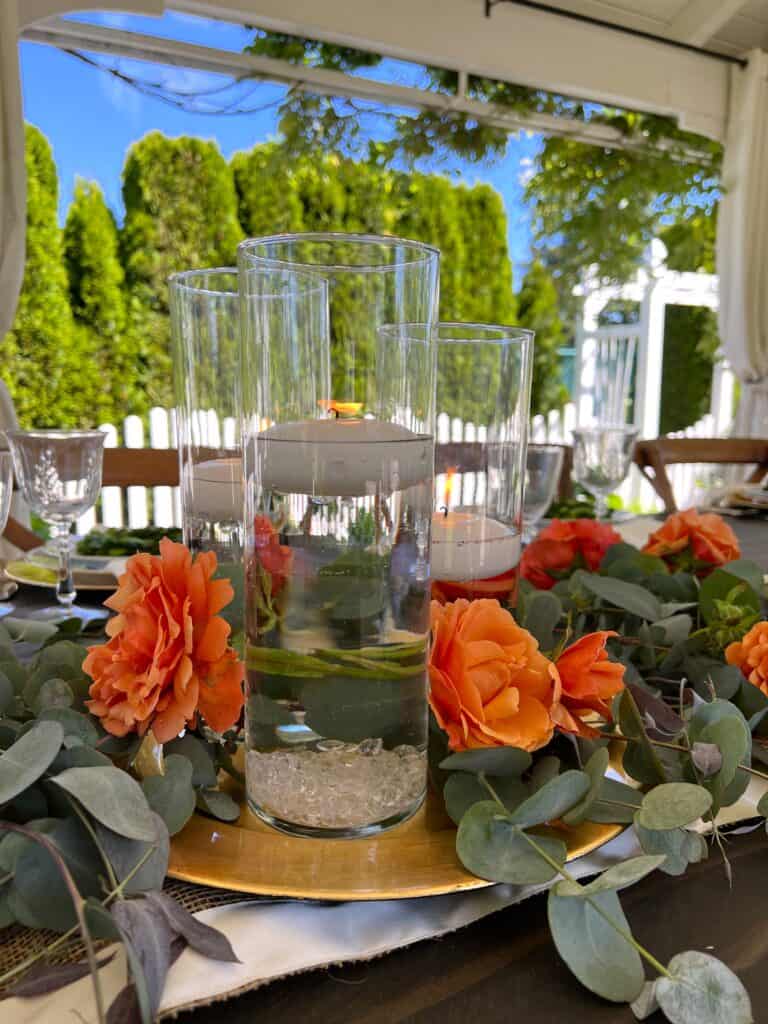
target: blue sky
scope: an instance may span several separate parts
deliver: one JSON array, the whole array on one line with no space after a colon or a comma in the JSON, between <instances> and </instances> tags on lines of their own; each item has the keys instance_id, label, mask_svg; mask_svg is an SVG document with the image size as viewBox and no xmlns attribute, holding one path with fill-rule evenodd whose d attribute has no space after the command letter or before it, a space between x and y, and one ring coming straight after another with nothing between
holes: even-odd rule
<instances>
[{"instance_id":1,"label":"blue sky","mask_svg":"<svg viewBox=\"0 0 768 1024\"><path fill-rule=\"evenodd\" d=\"M148 132L157 128L170 136L188 134L216 140L226 158L278 134L276 105L284 94L282 87L260 82L249 97L249 104L268 108L252 114L232 116L214 116L183 111L140 93L109 75L51 47L23 42L20 46L25 117L44 132L52 144L60 181L60 216L63 221L78 176L98 182L118 220L122 220L121 171L128 146ZM511 139L506 159L489 167L453 162L449 168L435 163L422 169L456 171L465 182L490 182L504 197L508 215L510 248L515 267L516 288L530 251L530 216L522 201L522 187L541 142L537 136ZM238 26L170 13L159 19L117 15L79 15L78 19L240 52L252 34ZM219 76L122 60L116 63L125 71L188 91L209 88L223 81ZM406 66L388 62L373 72L368 68L363 73L402 82L413 81L413 71Z\"/></svg>"}]
</instances>

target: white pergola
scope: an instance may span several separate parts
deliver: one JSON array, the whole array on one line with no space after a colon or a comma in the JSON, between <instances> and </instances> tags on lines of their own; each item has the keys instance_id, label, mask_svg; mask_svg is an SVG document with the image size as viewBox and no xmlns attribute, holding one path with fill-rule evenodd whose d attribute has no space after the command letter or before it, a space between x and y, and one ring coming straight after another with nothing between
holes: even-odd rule
<instances>
[{"instance_id":1,"label":"white pergola","mask_svg":"<svg viewBox=\"0 0 768 1024\"><path fill-rule=\"evenodd\" d=\"M633 145L608 127L541 115L525 121L507 110L465 96L467 75L487 76L597 102L676 117L681 127L725 143L724 194L719 217L718 260L721 334L728 359L743 383L741 432L768 432L768 54L768 0L355 0L17 0L2 0L0 7L0 338L11 323L23 267L24 195L23 127L16 42L20 38L61 47L286 83L309 91L373 99L406 108L455 109L508 129L570 135L599 146ZM397 58L454 69L459 73L459 92L453 97L344 74L63 19L62 15L88 9L159 15L167 9L248 24L375 51Z\"/></svg>"}]
</instances>

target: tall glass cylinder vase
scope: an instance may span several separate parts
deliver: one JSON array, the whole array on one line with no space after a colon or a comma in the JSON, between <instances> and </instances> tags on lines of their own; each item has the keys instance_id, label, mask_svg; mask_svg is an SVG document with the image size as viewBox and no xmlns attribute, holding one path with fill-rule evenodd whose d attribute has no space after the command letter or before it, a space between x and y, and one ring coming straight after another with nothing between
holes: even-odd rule
<instances>
[{"instance_id":1,"label":"tall glass cylinder vase","mask_svg":"<svg viewBox=\"0 0 768 1024\"><path fill-rule=\"evenodd\" d=\"M438 380L437 384L438 440L434 515L432 533L432 595L438 600L493 598L512 604L516 598L519 560L521 551L522 509L530 399L533 333L516 328L475 324L445 323L438 325Z\"/></svg>"},{"instance_id":2,"label":"tall glass cylinder vase","mask_svg":"<svg viewBox=\"0 0 768 1024\"><path fill-rule=\"evenodd\" d=\"M243 580L243 467L241 442L239 361L240 355L240 306L237 269L229 268L181 272L170 278L170 304L180 472L182 526L185 543L194 551L214 551L218 559L218 575L231 579L236 597L223 612L235 633L244 627Z\"/></svg>"},{"instance_id":3,"label":"tall glass cylinder vase","mask_svg":"<svg viewBox=\"0 0 768 1024\"><path fill-rule=\"evenodd\" d=\"M247 634L247 790L250 807L267 822L292 834L351 838L389 828L413 814L425 796L427 728L426 671L429 625L429 540L433 490L434 344L432 328L436 316L439 253L430 247L397 239L329 234L285 236L245 241L238 252L244 306ZM407 326L414 321L424 326L419 338Z\"/></svg>"}]
</instances>

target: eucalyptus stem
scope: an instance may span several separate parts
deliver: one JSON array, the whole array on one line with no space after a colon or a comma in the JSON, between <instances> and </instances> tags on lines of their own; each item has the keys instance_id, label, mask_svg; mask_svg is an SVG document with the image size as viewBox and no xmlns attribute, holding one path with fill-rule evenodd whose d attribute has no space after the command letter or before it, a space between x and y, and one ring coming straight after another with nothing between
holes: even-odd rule
<instances>
[{"instance_id":1,"label":"eucalyptus stem","mask_svg":"<svg viewBox=\"0 0 768 1024\"><path fill-rule=\"evenodd\" d=\"M638 943L632 935L613 920L589 895L582 896L598 915L642 956L659 973L671 979L671 974L651 953ZM579 881L567 869L553 858L522 828L517 828L517 834L523 837L539 856L556 872L564 879L581 888ZM488 780L484 773L479 773L480 780L508 817L509 812Z\"/></svg>"},{"instance_id":2,"label":"eucalyptus stem","mask_svg":"<svg viewBox=\"0 0 768 1024\"><path fill-rule=\"evenodd\" d=\"M49 956L68 943L77 933L80 925L75 925L46 946L0 976L0 987L5 986L10 980L28 969L45 956ZM105 906L122 896L123 890L143 866L156 849L153 844L143 855L137 863L105 898L102 902ZM0 827L7 827L4 822Z\"/></svg>"},{"instance_id":3,"label":"eucalyptus stem","mask_svg":"<svg viewBox=\"0 0 768 1024\"><path fill-rule=\"evenodd\" d=\"M64 859L56 845L42 833L35 833L25 827L3 822L3 828L20 834L43 846L56 864L67 887L77 917L79 930L86 950L86 955L91 975L99 1024L106 1024L103 995L93 940L84 913L86 902L80 894Z\"/></svg>"},{"instance_id":4,"label":"eucalyptus stem","mask_svg":"<svg viewBox=\"0 0 768 1024\"><path fill-rule=\"evenodd\" d=\"M672 977L671 973L646 949L638 942L631 933L618 924L587 894L582 897L603 920L619 935L628 943L660 974L668 978ZM561 865L553 858L526 832L522 828L517 831L543 860L567 881L583 889L579 882L565 867Z\"/></svg>"},{"instance_id":5,"label":"eucalyptus stem","mask_svg":"<svg viewBox=\"0 0 768 1024\"><path fill-rule=\"evenodd\" d=\"M645 735L651 745L684 753L691 754L690 748L682 745L668 742L655 740ZM601 737L623 742L640 743L639 739L633 737L629 737L619 733L613 733L599 732ZM763 772L750 766L739 764L737 769L768 781L768 773Z\"/></svg>"}]
</instances>

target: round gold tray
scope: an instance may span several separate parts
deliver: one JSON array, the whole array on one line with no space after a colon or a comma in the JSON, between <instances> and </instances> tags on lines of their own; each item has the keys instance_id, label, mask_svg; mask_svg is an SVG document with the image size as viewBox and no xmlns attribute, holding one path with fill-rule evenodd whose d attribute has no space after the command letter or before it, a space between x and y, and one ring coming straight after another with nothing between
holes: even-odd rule
<instances>
[{"instance_id":1,"label":"round gold tray","mask_svg":"<svg viewBox=\"0 0 768 1024\"><path fill-rule=\"evenodd\" d=\"M445 813L441 799L430 793L424 806L408 822L373 837L352 840L296 838L271 829L244 806L238 822L228 825L197 814L172 841L169 874L174 878L211 887L270 896L339 901L393 899L436 895L481 888L493 884L466 871L455 853L456 828ZM555 833L567 843L569 861L588 854L620 833L624 826L585 823L575 828Z\"/></svg>"}]
</instances>

